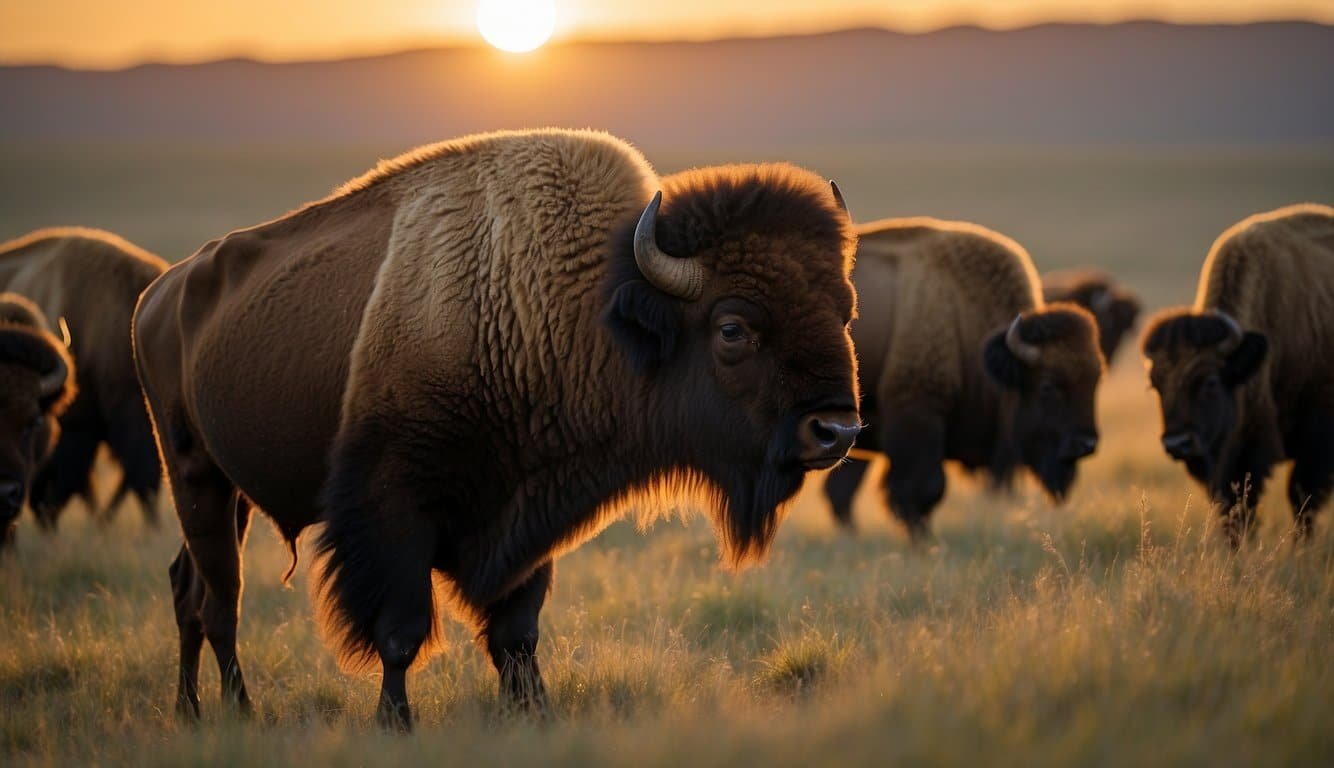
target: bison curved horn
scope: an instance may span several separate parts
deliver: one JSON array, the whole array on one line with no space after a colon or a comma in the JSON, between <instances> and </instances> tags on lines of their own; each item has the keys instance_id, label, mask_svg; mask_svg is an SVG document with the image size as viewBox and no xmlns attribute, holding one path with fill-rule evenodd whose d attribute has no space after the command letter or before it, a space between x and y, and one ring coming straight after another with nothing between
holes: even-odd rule
<instances>
[{"instance_id":1,"label":"bison curved horn","mask_svg":"<svg viewBox=\"0 0 1334 768\"><path fill-rule=\"evenodd\" d=\"M637 265L648 281L662 291L686 300L696 300L703 293L704 269L700 262L692 258L676 258L658 248L656 237L656 221L662 198L662 192L658 191L643 212L636 228L634 238L634 254Z\"/></svg>"},{"instance_id":2,"label":"bison curved horn","mask_svg":"<svg viewBox=\"0 0 1334 768\"><path fill-rule=\"evenodd\" d=\"M1238 348L1243 338L1243 330L1234 318L1228 314L1219 310L1214 310L1214 316L1224 324L1229 334L1217 346L1217 351L1224 356L1229 355Z\"/></svg>"},{"instance_id":3,"label":"bison curved horn","mask_svg":"<svg viewBox=\"0 0 1334 768\"><path fill-rule=\"evenodd\" d=\"M831 179L830 181L830 185L833 196L840 208L844 213L850 216L850 213L847 205L839 187L836 182Z\"/></svg>"},{"instance_id":4,"label":"bison curved horn","mask_svg":"<svg viewBox=\"0 0 1334 768\"><path fill-rule=\"evenodd\" d=\"M61 334L62 342L67 349L71 348L72 340L72 336L67 322L65 317L61 316L58 320L58 323Z\"/></svg>"},{"instance_id":5,"label":"bison curved horn","mask_svg":"<svg viewBox=\"0 0 1334 768\"><path fill-rule=\"evenodd\" d=\"M65 386L70 372L68 364L64 354L57 354L55 364L52 369L43 373L39 381L39 399L44 401L58 394Z\"/></svg>"},{"instance_id":6,"label":"bison curved horn","mask_svg":"<svg viewBox=\"0 0 1334 768\"><path fill-rule=\"evenodd\" d=\"M1014 319L1006 333L1005 340L1006 345L1015 356L1023 362L1029 365L1036 364L1040 357L1041 351L1037 345L1025 341L1020 337L1021 314Z\"/></svg>"}]
</instances>

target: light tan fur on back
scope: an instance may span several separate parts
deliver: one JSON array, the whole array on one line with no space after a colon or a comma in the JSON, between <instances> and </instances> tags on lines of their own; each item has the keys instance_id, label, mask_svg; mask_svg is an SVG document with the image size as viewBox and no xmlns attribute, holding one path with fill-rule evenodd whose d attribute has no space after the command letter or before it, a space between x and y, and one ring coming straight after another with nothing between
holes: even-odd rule
<instances>
[{"instance_id":1,"label":"light tan fur on back","mask_svg":"<svg viewBox=\"0 0 1334 768\"><path fill-rule=\"evenodd\" d=\"M1234 317L1243 328L1264 333L1272 340L1260 374L1248 381L1244 392L1245 408L1253 415L1276 419L1282 405L1299 402L1308 386L1325 387L1327 364L1313 365L1312 353L1334 349L1334 207L1304 203L1249 217L1225 231L1215 242L1203 266L1193 309L1197 312L1219 309Z\"/></svg>"},{"instance_id":2,"label":"light tan fur on back","mask_svg":"<svg viewBox=\"0 0 1334 768\"><path fill-rule=\"evenodd\" d=\"M860 244L853 279L859 290L862 317L853 327L865 381L877 381L882 402L891 404L901 396L945 409L980 371L981 340L1013 319L1019 313L1042 306L1039 279L1027 252L1013 240L978 225L922 217L879 221L859 227ZM886 273L892 273L893 295L869 295L872 283L884 283Z\"/></svg>"},{"instance_id":3,"label":"light tan fur on back","mask_svg":"<svg viewBox=\"0 0 1334 768\"><path fill-rule=\"evenodd\" d=\"M553 409L580 400L576 392L559 392L561 386L594 390L612 349L604 344L580 344L574 329L596 327L608 231L641 208L656 189L657 175L637 151L609 134L587 131L491 134L434 150L431 163L409 166L384 182L402 190L389 246L355 344L344 404L344 423L391 405L397 393L385 390L384 367L422 371L451 380L487 379L482 397L501 410L517 403L544 404ZM573 355L584 363L573 381L548 367ZM548 434L552 450L587 435ZM551 418L539 408L530 414L503 414L539 424Z\"/></svg>"}]
</instances>

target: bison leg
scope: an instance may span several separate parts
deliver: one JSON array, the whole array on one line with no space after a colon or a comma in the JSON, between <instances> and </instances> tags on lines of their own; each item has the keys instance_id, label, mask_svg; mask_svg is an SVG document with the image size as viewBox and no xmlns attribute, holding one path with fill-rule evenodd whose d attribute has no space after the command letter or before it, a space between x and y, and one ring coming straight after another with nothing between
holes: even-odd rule
<instances>
[{"instance_id":1,"label":"bison leg","mask_svg":"<svg viewBox=\"0 0 1334 768\"><path fill-rule=\"evenodd\" d=\"M91 505L92 499L90 479L99 442L96 436L84 430L81 425L73 425L64 430L50 457L34 477L30 495L30 502L37 522L43 530L53 531L63 510L74 496L83 496Z\"/></svg>"},{"instance_id":2,"label":"bison leg","mask_svg":"<svg viewBox=\"0 0 1334 768\"><path fill-rule=\"evenodd\" d=\"M943 421L933 413L919 409L908 408L891 417L885 429L886 449L890 465L884 481L888 505L894 516L904 523L914 543L923 543L931 538L928 522L929 516L944 494L946 480L943 468L945 457L945 431Z\"/></svg>"},{"instance_id":3,"label":"bison leg","mask_svg":"<svg viewBox=\"0 0 1334 768\"><path fill-rule=\"evenodd\" d=\"M869 466L869 461L849 460L838 465L827 475L824 488L825 493L831 504L835 520L842 528L850 530L854 527L853 518L853 498Z\"/></svg>"},{"instance_id":4,"label":"bison leg","mask_svg":"<svg viewBox=\"0 0 1334 768\"><path fill-rule=\"evenodd\" d=\"M1334 443L1329 442L1329 435L1334 434L1334 415L1305 419L1305 426L1294 447L1294 464L1288 487L1288 497L1293 510L1298 540L1308 539L1313 530L1315 516L1330 499L1334 484Z\"/></svg>"},{"instance_id":5,"label":"bison leg","mask_svg":"<svg viewBox=\"0 0 1334 768\"><path fill-rule=\"evenodd\" d=\"M180 658L176 710L179 715L196 721L200 716L198 693L198 675L204 632L200 614L204 598L203 585L196 575L192 559L187 548L183 545L169 569L179 636L179 652Z\"/></svg>"},{"instance_id":6,"label":"bison leg","mask_svg":"<svg viewBox=\"0 0 1334 768\"><path fill-rule=\"evenodd\" d=\"M160 490L161 470L150 424L144 411L142 399L136 396L123 402L108 430L107 442L111 452L123 469L120 499L125 492L132 493L139 499L146 523L155 528L160 524L156 502Z\"/></svg>"},{"instance_id":7,"label":"bison leg","mask_svg":"<svg viewBox=\"0 0 1334 768\"><path fill-rule=\"evenodd\" d=\"M487 649L500 678L500 694L502 702L529 712L545 713L548 705L545 688L541 678L536 652L539 637L538 618L552 583L554 566L550 561L541 566L525 581L505 596L485 608L485 621L482 631Z\"/></svg>"},{"instance_id":8,"label":"bison leg","mask_svg":"<svg viewBox=\"0 0 1334 768\"><path fill-rule=\"evenodd\" d=\"M241 550L250 516L250 506L236 491L228 479L212 461L188 429L177 423L163 439L173 496L193 568L192 577L202 584L202 598L198 602L198 614L204 634L216 656L222 680L222 702L243 714L249 714L251 707L236 653L236 637L242 589ZM190 658L182 657L183 668Z\"/></svg>"}]
</instances>

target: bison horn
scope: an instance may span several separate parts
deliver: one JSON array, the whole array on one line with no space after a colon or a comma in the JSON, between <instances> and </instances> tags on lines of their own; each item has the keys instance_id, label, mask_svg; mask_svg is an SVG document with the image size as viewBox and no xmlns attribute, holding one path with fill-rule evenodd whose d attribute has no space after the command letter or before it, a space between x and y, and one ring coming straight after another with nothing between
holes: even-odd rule
<instances>
[{"instance_id":1,"label":"bison horn","mask_svg":"<svg viewBox=\"0 0 1334 768\"><path fill-rule=\"evenodd\" d=\"M839 187L836 182L831 179L830 181L830 185L833 196L840 208L844 213L850 215L847 205Z\"/></svg>"},{"instance_id":2,"label":"bison horn","mask_svg":"<svg viewBox=\"0 0 1334 768\"><path fill-rule=\"evenodd\" d=\"M69 372L69 367L64 354L56 355L56 363L52 369L42 374L39 381L39 399L44 401L56 395L65 387Z\"/></svg>"},{"instance_id":3,"label":"bison horn","mask_svg":"<svg viewBox=\"0 0 1334 768\"><path fill-rule=\"evenodd\" d=\"M58 320L58 325L61 332L62 342L67 349L71 348L72 340L72 336L67 322L65 317L61 316Z\"/></svg>"},{"instance_id":4,"label":"bison horn","mask_svg":"<svg viewBox=\"0 0 1334 768\"><path fill-rule=\"evenodd\" d=\"M1224 356L1229 355L1238 348L1243 338L1243 330L1234 318L1228 314L1219 310L1214 310L1215 317L1225 324L1228 334L1217 346L1218 352Z\"/></svg>"},{"instance_id":5,"label":"bison horn","mask_svg":"<svg viewBox=\"0 0 1334 768\"><path fill-rule=\"evenodd\" d=\"M692 301L699 298L703 291L704 271L702 264L695 259L674 257L658 248L656 237L656 222L663 195L658 191L643 212L636 228L634 238L634 254L637 265L648 281L660 290L677 297Z\"/></svg>"},{"instance_id":6,"label":"bison horn","mask_svg":"<svg viewBox=\"0 0 1334 768\"><path fill-rule=\"evenodd\" d=\"M1020 337L1021 314L1014 319L1006 333L1005 340L1006 345L1017 358L1028 365L1036 364L1040 356L1041 349L1036 345L1025 341Z\"/></svg>"}]
</instances>

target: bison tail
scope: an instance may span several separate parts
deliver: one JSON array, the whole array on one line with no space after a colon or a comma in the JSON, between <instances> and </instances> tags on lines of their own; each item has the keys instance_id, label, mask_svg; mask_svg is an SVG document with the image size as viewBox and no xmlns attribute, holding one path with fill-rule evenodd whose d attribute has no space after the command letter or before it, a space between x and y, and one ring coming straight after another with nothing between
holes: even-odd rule
<instances>
[{"instance_id":1,"label":"bison tail","mask_svg":"<svg viewBox=\"0 0 1334 768\"><path fill-rule=\"evenodd\" d=\"M404 535L404 530L357 505L347 506L338 505L327 508L327 524L316 542L312 599L321 631L345 672L354 673L373 668L384 650L415 666L432 657L439 644L436 602L431 578L430 551L424 545L434 537Z\"/></svg>"}]
</instances>

